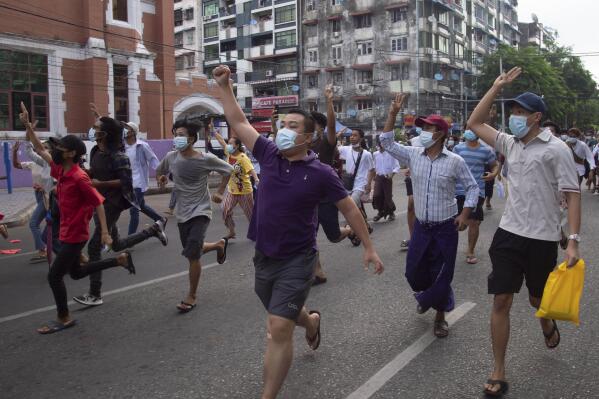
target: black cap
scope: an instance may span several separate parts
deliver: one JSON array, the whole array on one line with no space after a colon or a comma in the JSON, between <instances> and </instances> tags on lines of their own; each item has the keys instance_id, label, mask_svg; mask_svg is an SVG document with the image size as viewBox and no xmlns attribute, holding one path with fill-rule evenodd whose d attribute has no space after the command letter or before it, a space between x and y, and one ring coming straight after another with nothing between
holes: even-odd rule
<instances>
[{"instance_id":1,"label":"black cap","mask_svg":"<svg viewBox=\"0 0 599 399\"><path fill-rule=\"evenodd\" d=\"M545 103L541 97L533 93L529 92L526 92L521 94L515 98L506 101L506 106L511 107L515 105L519 105L523 108L530 112L539 112L544 114L548 111Z\"/></svg>"},{"instance_id":2,"label":"black cap","mask_svg":"<svg viewBox=\"0 0 599 399\"><path fill-rule=\"evenodd\" d=\"M542 126L545 127L553 126L556 130L559 133L561 130L561 128L554 122L550 120L548 120L544 122Z\"/></svg>"},{"instance_id":3,"label":"black cap","mask_svg":"<svg viewBox=\"0 0 599 399\"><path fill-rule=\"evenodd\" d=\"M61 147L68 151L76 151L76 155L79 156L86 154L87 150L85 145L82 140L78 137L72 134L68 134L60 139L54 138L50 138L49 140L52 145Z\"/></svg>"}]
</instances>

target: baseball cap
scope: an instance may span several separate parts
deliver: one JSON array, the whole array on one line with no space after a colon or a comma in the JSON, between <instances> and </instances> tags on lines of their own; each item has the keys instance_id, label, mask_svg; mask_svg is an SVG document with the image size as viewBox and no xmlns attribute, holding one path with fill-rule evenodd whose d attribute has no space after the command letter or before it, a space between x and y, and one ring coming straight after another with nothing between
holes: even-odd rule
<instances>
[{"instance_id":1,"label":"baseball cap","mask_svg":"<svg viewBox=\"0 0 599 399\"><path fill-rule=\"evenodd\" d=\"M87 150L85 145L82 140L78 137L71 134L69 134L59 139L55 138L50 138L49 141L52 145L61 147L68 151L76 151L76 155L79 156L86 154Z\"/></svg>"},{"instance_id":2,"label":"baseball cap","mask_svg":"<svg viewBox=\"0 0 599 399\"><path fill-rule=\"evenodd\" d=\"M445 133L447 133L449 129L449 125L445 119L441 115L432 114L427 117L420 117L416 119L415 123L417 127L422 127L426 124L436 126L441 129Z\"/></svg>"},{"instance_id":3,"label":"baseball cap","mask_svg":"<svg viewBox=\"0 0 599 399\"><path fill-rule=\"evenodd\" d=\"M545 103L541 97L533 93L529 92L526 92L521 94L515 98L506 101L506 106L511 107L518 105L530 112L539 112L544 114L548 111Z\"/></svg>"},{"instance_id":4,"label":"baseball cap","mask_svg":"<svg viewBox=\"0 0 599 399\"><path fill-rule=\"evenodd\" d=\"M127 122L125 125L133 130L135 134L138 134L139 132L139 128L137 124L133 122Z\"/></svg>"}]
</instances>

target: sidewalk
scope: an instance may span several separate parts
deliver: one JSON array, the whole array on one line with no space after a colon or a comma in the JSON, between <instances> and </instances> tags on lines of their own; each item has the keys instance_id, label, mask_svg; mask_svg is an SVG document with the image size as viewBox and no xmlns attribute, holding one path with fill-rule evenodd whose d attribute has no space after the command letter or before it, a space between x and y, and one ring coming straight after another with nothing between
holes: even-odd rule
<instances>
[{"instance_id":1,"label":"sidewalk","mask_svg":"<svg viewBox=\"0 0 599 399\"><path fill-rule=\"evenodd\" d=\"M8 192L5 188L0 190L0 213L4 214L4 219L2 223L6 224L9 228L23 225L27 223L35 207L36 203L33 188L20 188L18 189L14 189L12 194L8 194Z\"/></svg>"}]
</instances>

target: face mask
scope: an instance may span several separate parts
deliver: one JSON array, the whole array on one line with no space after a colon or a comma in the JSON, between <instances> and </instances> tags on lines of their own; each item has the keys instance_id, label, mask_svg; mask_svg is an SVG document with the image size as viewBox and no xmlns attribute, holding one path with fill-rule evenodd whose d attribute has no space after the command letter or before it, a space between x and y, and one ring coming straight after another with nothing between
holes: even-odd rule
<instances>
[{"instance_id":1,"label":"face mask","mask_svg":"<svg viewBox=\"0 0 599 399\"><path fill-rule=\"evenodd\" d=\"M566 143L570 144L574 144L578 141L577 140L575 137L567 137L566 142Z\"/></svg>"},{"instance_id":2,"label":"face mask","mask_svg":"<svg viewBox=\"0 0 599 399\"><path fill-rule=\"evenodd\" d=\"M419 135L422 145L427 149L431 147L435 144L436 140L433 140L433 133L428 131L422 131L420 135Z\"/></svg>"},{"instance_id":3,"label":"face mask","mask_svg":"<svg viewBox=\"0 0 599 399\"><path fill-rule=\"evenodd\" d=\"M51 151L51 155L53 163L57 165L62 165L62 164L64 160L63 156L63 152L57 149L55 149Z\"/></svg>"},{"instance_id":4,"label":"face mask","mask_svg":"<svg viewBox=\"0 0 599 399\"><path fill-rule=\"evenodd\" d=\"M89 129L88 134L88 140L92 142L94 142L96 141L96 137L95 130L93 127Z\"/></svg>"},{"instance_id":5,"label":"face mask","mask_svg":"<svg viewBox=\"0 0 599 399\"><path fill-rule=\"evenodd\" d=\"M569 136L564 134L560 136L561 140L565 142L568 140Z\"/></svg>"},{"instance_id":6,"label":"face mask","mask_svg":"<svg viewBox=\"0 0 599 399\"><path fill-rule=\"evenodd\" d=\"M455 145L455 141L453 140L449 140L447 143L448 146L451 147Z\"/></svg>"},{"instance_id":7,"label":"face mask","mask_svg":"<svg viewBox=\"0 0 599 399\"><path fill-rule=\"evenodd\" d=\"M470 130L466 130L468 131L465 131L464 136L465 140L470 141L474 141L478 139L478 138L475 134L475 133Z\"/></svg>"},{"instance_id":8,"label":"face mask","mask_svg":"<svg viewBox=\"0 0 599 399\"><path fill-rule=\"evenodd\" d=\"M233 145L229 144L228 145L227 143L226 148L227 153L231 154L235 152L235 149Z\"/></svg>"},{"instance_id":9,"label":"face mask","mask_svg":"<svg viewBox=\"0 0 599 399\"><path fill-rule=\"evenodd\" d=\"M296 145L295 141L297 137L297 132L287 128L283 128L278 131L275 140L278 150L283 151L288 150L294 148Z\"/></svg>"},{"instance_id":10,"label":"face mask","mask_svg":"<svg viewBox=\"0 0 599 399\"><path fill-rule=\"evenodd\" d=\"M178 136L174 138L173 142L176 150L180 151L184 151L189 145L187 137L179 136Z\"/></svg>"},{"instance_id":11,"label":"face mask","mask_svg":"<svg viewBox=\"0 0 599 399\"><path fill-rule=\"evenodd\" d=\"M510 130L515 137L520 139L526 136L531 128L527 124L527 116L511 115L509 119L509 126Z\"/></svg>"}]
</instances>

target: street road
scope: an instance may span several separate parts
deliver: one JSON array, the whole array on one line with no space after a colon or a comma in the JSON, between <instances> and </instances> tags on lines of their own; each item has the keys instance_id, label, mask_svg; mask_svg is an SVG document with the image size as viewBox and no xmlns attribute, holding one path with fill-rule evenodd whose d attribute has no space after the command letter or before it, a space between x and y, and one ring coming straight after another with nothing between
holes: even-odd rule
<instances>
[{"instance_id":1,"label":"street road","mask_svg":"<svg viewBox=\"0 0 599 399\"><path fill-rule=\"evenodd\" d=\"M202 276L197 309L186 315L177 314L175 307L187 290L186 260L180 256L181 248L174 219L168 223L169 246L165 248L153 239L138 246L133 253L138 273L130 277L123 268L105 271L104 306L88 309L72 304L73 316L80 322L76 327L51 336L39 336L34 329L55 317L51 293L46 280L47 264L30 265L31 238L26 227L11 230L12 238L21 238L24 255L0 257L0 397L5 398L259 398L261 390L262 356L265 344L265 312L253 291L252 243L244 238L248 225L239 209L235 210L239 238L230 245L227 264L215 265L215 253L201 259L206 267ZM404 213L394 222L376 223L373 238L387 269L381 277L364 272L361 265L361 249L353 248L348 241L333 245L319 235L320 254L330 282L312 290L307 306L322 311L322 345L315 353L309 349L300 330L295 335L295 359L279 398L299 399L324 398L480 398L484 381L488 378L492 365L488 322L491 300L485 289L490 266L487 251L502 212L503 202L495 199L495 209L487 213L481 229L480 264L467 266L464 256L466 233L462 233L454 283L458 308L450 316L455 322L446 340L432 338L432 313L416 315L416 303L404 278L405 253L399 253L399 242L408 236ZM598 398L597 388L599 311L598 274L592 262L599 252L593 239L598 233L599 198L583 193L583 242L580 250L587 263L586 285L582 300L580 328L560 322L562 341L557 351L546 350L541 330L525 295L516 296L512 313L512 334L507 361L510 398ZM219 213L215 215L206 238L214 241L226 233ZM69 297L86 292L89 280L73 281L66 276ZM400 212L407 208L403 179L395 178L396 201ZM148 197L148 202L158 210L166 209L168 195ZM125 233L129 214L123 214L119 229Z\"/></svg>"}]
</instances>

